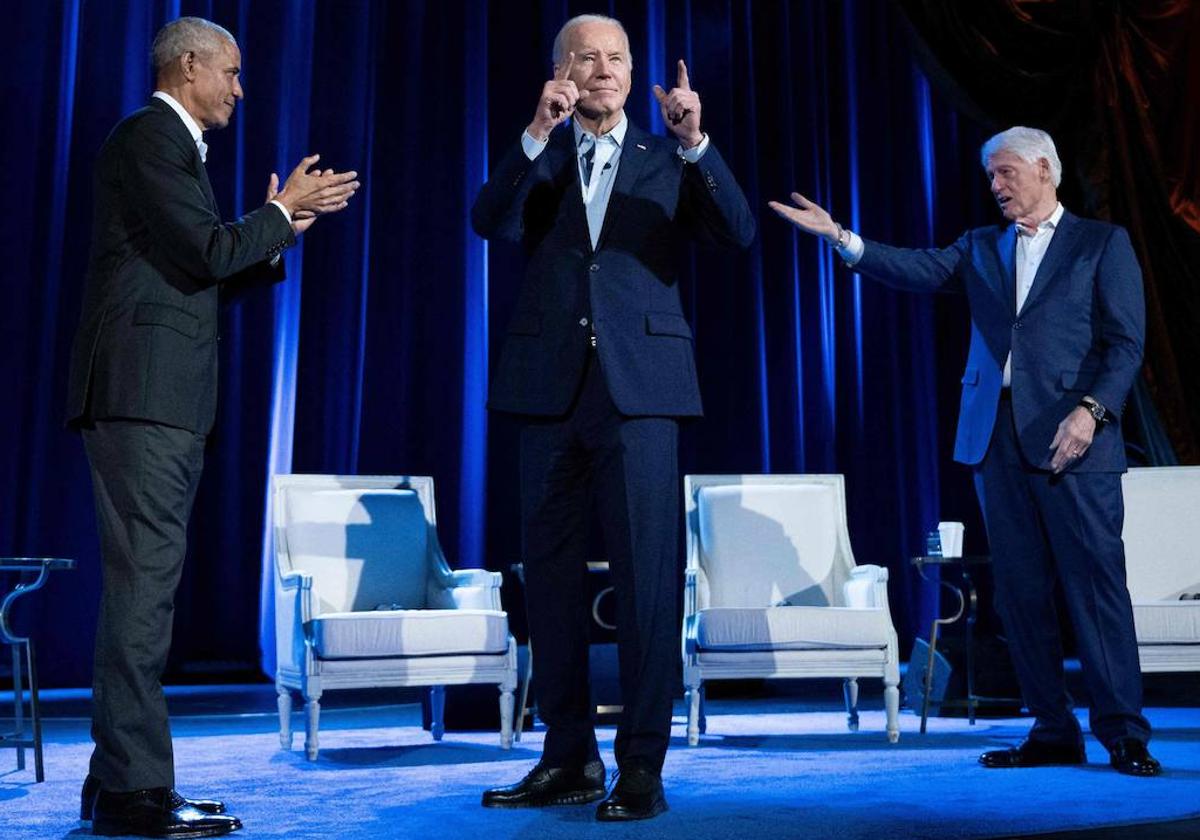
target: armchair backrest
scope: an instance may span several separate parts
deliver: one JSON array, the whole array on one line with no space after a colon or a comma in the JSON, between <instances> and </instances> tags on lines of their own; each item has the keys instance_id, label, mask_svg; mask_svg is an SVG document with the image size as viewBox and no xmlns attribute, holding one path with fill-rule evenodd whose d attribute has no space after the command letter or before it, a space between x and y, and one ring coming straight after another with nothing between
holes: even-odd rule
<instances>
[{"instance_id":1,"label":"armchair backrest","mask_svg":"<svg viewBox=\"0 0 1200 840\"><path fill-rule=\"evenodd\" d=\"M1131 468L1122 479L1125 508L1123 532L1126 554L1127 583L1133 601L1177 600L1181 594L1200 592L1200 466Z\"/></svg>"},{"instance_id":2,"label":"armchair backrest","mask_svg":"<svg viewBox=\"0 0 1200 840\"><path fill-rule=\"evenodd\" d=\"M838 606L843 602L842 588L854 565L846 523L843 480L841 475L738 475L730 476L685 476L688 565L703 574L705 592L698 607L757 608L783 604L799 606Z\"/></svg>"},{"instance_id":3,"label":"armchair backrest","mask_svg":"<svg viewBox=\"0 0 1200 840\"><path fill-rule=\"evenodd\" d=\"M426 607L428 583L436 562L436 535L432 509L432 480L427 477L374 477L292 475L275 477L276 562L279 575L298 570L312 575L316 613L370 611L381 605L393 605L410 610Z\"/></svg>"}]
</instances>

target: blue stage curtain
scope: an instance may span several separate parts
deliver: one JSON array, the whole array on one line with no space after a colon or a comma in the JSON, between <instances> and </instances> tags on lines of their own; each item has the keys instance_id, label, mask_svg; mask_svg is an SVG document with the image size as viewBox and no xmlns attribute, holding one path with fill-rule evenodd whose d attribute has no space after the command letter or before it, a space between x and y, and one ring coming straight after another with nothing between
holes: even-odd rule
<instances>
[{"instance_id":1,"label":"blue stage curtain","mask_svg":"<svg viewBox=\"0 0 1200 840\"><path fill-rule=\"evenodd\" d=\"M662 132L650 85L674 85L676 59L684 58L703 103L703 125L736 172L760 221L757 242L743 255L696 250L681 283L694 331L707 417L684 428L680 465L687 472L844 472L856 560L890 567L892 606L904 644L926 626L935 602L906 564L940 517L968 521L968 547L983 548L983 537L967 472L949 461L968 323L963 301L906 296L864 281L838 265L828 249L777 220L764 203L796 189L825 204L845 223L874 238L915 246L949 243L963 228L994 219L976 151L986 133L951 110L916 67L898 11L871 1L765 3L752 0L528 3L257 0L62 2L18 4L4 107L3 300L4 447L0 450L0 552L75 556L80 569L58 577L23 619L39 635L45 684L83 685L89 679L99 573L89 477L79 440L61 428L67 354L78 314L89 237L92 159L110 128L148 97L152 82L146 58L153 32L176 14L202 14L233 30L242 47L246 98L229 129L211 133L209 170L221 208L229 217L260 205L271 170L283 176L307 152L322 153L322 165L358 169L365 185L346 213L319 222L286 257L290 278L279 287L249 292L228 307L222 324L222 404L192 525L192 548L178 602L172 674L240 676L272 668L274 646L270 591L269 477L272 472L409 473L436 477L440 536L453 565L505 569L519 558L515 428L485 411L486 379L520 283L520 252L479 241L468 228L469 207L493 160L518 140L549 71L552 38L567 15L596 10L622 18L631 36L634 64L630 119Z\"/></svg>"}]
</instances>

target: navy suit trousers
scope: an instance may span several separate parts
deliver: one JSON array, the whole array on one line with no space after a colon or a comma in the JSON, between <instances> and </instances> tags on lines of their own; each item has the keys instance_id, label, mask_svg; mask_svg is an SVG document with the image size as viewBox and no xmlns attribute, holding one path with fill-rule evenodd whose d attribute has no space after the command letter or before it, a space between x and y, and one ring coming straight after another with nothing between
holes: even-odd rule
<instances>
[{"instance_id":1,"label":"navy suit trousers","mask_svg":"<svg viewBox=\"0 0 1200 840\"><path fill-rule=\"evenodd\" d=\"M679 504L676 419L660 417L628 417L619 413L612 401L596 353L590 352L582 384L566 418L530 420L521 433L522 520L526 589L538 711L547 726L543 762L552 767L579 767L598 755L592 717L588 675L588 625L590 618L586 567L591 510L598 514L614 590L623 709L615 740L616 759L620 768L638 766L660 773L670 736L672 694L679 670L677 537Z\"/></svg>"},{"instance_id":2,"label":"navy suit trousers","mask_svg":"<svg viewBox=\"0 0 1200 840\"><path fill-rule=\"evenodd\" d=\"M1010 400L1001 399L990 448L975 472L975 482L992 549L996 608L1001 617L1026 704L1036 719L1030 738L1051 742L1078 743L1082 737L1065 688L1062 648L1054 598L1055 582L1063 591L1090 700L1090 729L1106 747L1122 736L1148 741L1151 727L1141 713L1142 684L1121 533L1124 513L1120 472L1054 473L1032 467L1021 455Z\"/></svg>"}]
</instances>

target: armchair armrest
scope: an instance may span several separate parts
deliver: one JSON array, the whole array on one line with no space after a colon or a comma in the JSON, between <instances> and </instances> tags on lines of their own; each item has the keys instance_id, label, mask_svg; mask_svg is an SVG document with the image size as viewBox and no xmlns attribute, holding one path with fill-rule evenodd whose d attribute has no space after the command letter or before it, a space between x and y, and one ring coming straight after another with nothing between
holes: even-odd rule
<instances>
[{"instance_id":1,"label":"armchair armrest","mask_svg":"<svg viewBox=\"0 0 1200 840\"><path fill-rule=\"evenodd\" d=\"M684 611L684 616L693 615L708 607L710 599L709 585L706 574L702 567L693 566L685 568Z\"/></svg>"},{"instance_id":2,"label":"armchair armrest","mask_svg":"<svg viewBox=\"0 0 1200 840\"><path fill-rule=\"evenodd\" d=\"M278 666L287 664L298 670L304 670L311 642L310 631L314 610L313 579L311 574L298 571L292 571L280 575L275 604L275 617L277 656Z\"/></svg>"},{"instance_id":3,"label":"armchair armrest","mask_svg":"<svg viewBox=\"0 0 1200 840\"><path fill-rule=\"evenodd\" d=\"M697 599L698 580L699 570L695 568L687 568L685 572L684 607L684 614L685 618L696 614L698 610Z\"/></svg>"},{"instance_id":4,"label":"armchair armrest","mask_svg":"<svg viewBox=\"0 0 1200 840\"><path fill-rule=\"evenodd\" d=\"M479 586L499 589L502 584L503 577L501 573L489 571L482 569L465 569L451 571L447 587Z\"/></svg>"},{"instance_id":5,"label":"armchair armrest","mask_svg":"<svg viewBox=\"0 0 1200 840\"><path fill-rule=\"evenodd\" d=\"M843 585L843 598L845 606L855 608L875 608L888 609L887 590L888 570L877 565L865 564L852 568L850 577Z\"/></svg>"},{"instance_id":6,"label":"armchair armrest","mask_svg":"<svg viewBox=\"0 0 1200 840\"><path fill-rule=\"evenodd\" d=\"M503 578L500 573L477 569L451 571L446 577L439 579L431 579L427 592L429 607L435 609L467 609L502 610L500 598L500 590Z\"/></svg>"}]
</instances>

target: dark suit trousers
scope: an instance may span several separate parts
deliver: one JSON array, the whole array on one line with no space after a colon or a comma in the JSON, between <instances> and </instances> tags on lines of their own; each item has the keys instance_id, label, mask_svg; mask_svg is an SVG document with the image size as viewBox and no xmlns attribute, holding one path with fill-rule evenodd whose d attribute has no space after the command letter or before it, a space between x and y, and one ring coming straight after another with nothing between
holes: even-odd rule
<instances>
[{"instance_id":1,"label":"dark suit trousers","mask_svg":"<svg viewBox=\"0 0 1200 840\"><path fill-rule=\"evenodd\" d=\"M174 596L179 582L186 549L187 526L202 468L205 437L193 432L152 423L131 421L102 421L82 432L92 474L103 563L103 585L95 649L92 734L95 745L89 769L105 790L121 792L157 787L174 787L173 753L166 706L160 679L166 663L172 633Z\"/></svg>"},{"instance_id":2,"label":"dark suit trousers","mask_svg":"<svg viewBox=\"0 0 1200 840\"><path fill-rule=\"evenodd\" d=\"M1051 742L1078 743L1082 737L1065 688L1062 648L1054 598L1055 581L1061 587L1075 636L1084 679L1091 700L1089 720L1091 730L1106 747L1122 736L1148 741L1151 727L1141 713L1142 685L1131 603L1125 577L1124 549L1122 540L1123 504L1120 473L1052 473L1032 467L1020 454L1010 400L1002 398L988 454L975 472L976 489L984 512L993 559L996 606L1002 620L1026 704L1036 719L1030 738Z\"/></svg>"},{"instance_id":3,"label":"dark suit trousers","mask_svg":"<svg viewBox=\"0 0 1200 840\"><path fill-rule=\"evenodd\" d=\"M677 622L677 544L678 510L677 422L670 418L623 417L612 403L595 353L591 353L580 391L566 419L530 422L521 433L522 518L527 601L539 715L547 726L543 760L550 766L579 766L598 755L592 719L588 672L587 540L592 502L599 518L614 588L623 709L614 744L618 767L640 766L660 773L670 736L672 694L679 662L679 628Z\"/></svg>"}]
</instances>

